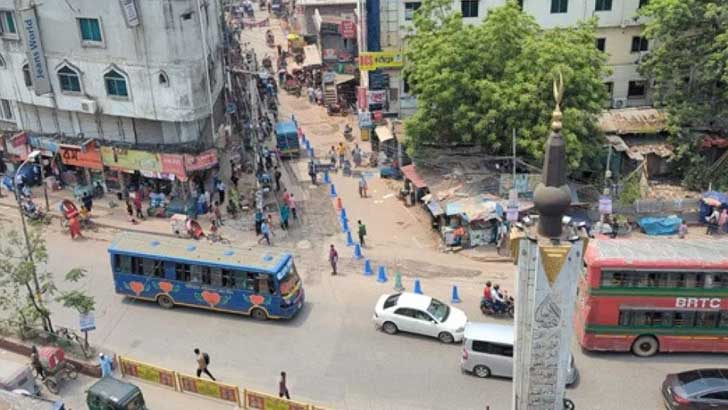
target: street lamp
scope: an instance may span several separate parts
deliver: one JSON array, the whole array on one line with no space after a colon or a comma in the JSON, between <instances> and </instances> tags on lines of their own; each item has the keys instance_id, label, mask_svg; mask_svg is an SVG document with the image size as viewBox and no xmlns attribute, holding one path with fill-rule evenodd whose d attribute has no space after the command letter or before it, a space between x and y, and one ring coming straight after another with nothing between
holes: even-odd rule
<instances>
[{"instance_id":1,"label":"street lamp","mask_svg":"<svg viewBox=\"0 0 728 410\"><path fill-rule=\"evenodd\" d=\"M29 154L27 159L16 169L16 180L14 181L16 198L22 224L23 233L28 253L29 260L33 263L32 274L38 301L40 301L41 295L40 287L34 265L32 249L29 238L25 218L21 201L21 194L17 176L18 178L19 175L22 182L22 177L21 170L29 161L34 160L40 156L40 151L34 150ZM48 199L46 187L44 182L43 167L41 163L41 180L43 185L46 204L47 209L48 207Z\"/></svg>"}]
</instances>

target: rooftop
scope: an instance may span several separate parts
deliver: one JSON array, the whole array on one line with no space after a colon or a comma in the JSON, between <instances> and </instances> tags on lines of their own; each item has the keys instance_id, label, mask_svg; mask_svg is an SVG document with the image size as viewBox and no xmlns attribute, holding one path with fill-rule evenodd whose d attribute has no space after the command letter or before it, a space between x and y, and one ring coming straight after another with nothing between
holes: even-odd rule
<instances>
[{"instance_id":1,"label":"rooftop","mask_svg":"<svg viewBox=\"0 0 728 410\"><path fill-rule=\"evenodd\" d=\"M635 265L646 264L662 265L667 267L671 265L685 265L706 267L720 265L728 268L728 240L703 239L689 240L667 239L655 239L646 240L642 239L593 240L589 242L585 258L588 264L602 266L633 264Z\"/></svg>"},{"instance_id":2,"label":"rooftop","mask_svg":"<svg viewBox=\"0 0 728 410\"><path fill-rule=\"evenodd\" d=\"M628 134L656 134L667 130L667 116L664 111L649 107L637 107L631 108L606 110L601 115L598 120L599 127L604 133L609 134L623 135Z\"/></svg>"}]
</instances>

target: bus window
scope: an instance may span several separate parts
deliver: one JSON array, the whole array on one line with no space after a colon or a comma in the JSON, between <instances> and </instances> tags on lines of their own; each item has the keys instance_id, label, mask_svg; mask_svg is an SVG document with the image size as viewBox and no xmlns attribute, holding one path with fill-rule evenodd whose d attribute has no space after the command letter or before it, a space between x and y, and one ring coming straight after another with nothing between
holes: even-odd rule
<instances>
[{"instance_id":1,"label":"bus window","mask_svg":"<svg viewBox=\"0 0 728 410\"><path fill-rule=\"evenodd\" d=\"M706 282L706 288L717 288L715 289L724 288L728 288L728 273L724 272L714 272L710 275L712 280L711 285L713 286L707 286L707 279Z\"/></svg>"},{"instance_id":2,"label":"bus window","mask_svg":"<svg viewBox=\"0 0 728 410\"><path fill-rule=\"evenodd\" d=\"M623 310L619 312L619 318L618 320L619 326L629 326L631 321L631 311L625 311Z\"/></svg>"},{"instance_id":3,"label":"bus window","mask_svg":"<svg viewBox=\"0 0 728 410\"><path fill-rule=\"evenodd\" d=\"M235 288L236 286L235 276L231 270L225 269L221 269L220 276L220 285L224 287L231 288Z\"/></svg>"},{"instance_id":4,"label":"bus window","mask_svg":"<svg viewBox=\"0 0 728 410\"><path fill-rule=\"evenodd\" d=\"M722 328L724 328L728 329L728 311L723 311L722 313L721 311L720 321L718 326Z\"/></svg>"},{"instance_id":5,"label":"bus window","mask_svg":"<svg viewBox=\"0 0 728 410\"><path fill-rule=\"evenodd\" d=\"M673 323L674 327L693 327L694 318L695 312L674 312Z\"/></svg>"},{"instance_id":6,"label":"bus window","mask_svg":"<svg viewBox=\"0 0 728 410\"><path fill-rule=\"evenodd\" d=\"M222 269L220 268L210 268L211 284L216 287L221 287L222 285Z\"/></svg>"},{"instance_id":7,"label":"bus window","mask_svg":"<svg viewBox=\"0 0 728 410\"><path fill-rule=\"evenodd\" d=\"M138 257L132 257L132 266L131 273L133 274L140 275L144 275L143 263L143 259Z\"/></svg>"},{"instance_id":8,"label":"bus window","mask_svg":"<svg viewBox=\"0 0 728 410\"><path fill-rule=\"evenodd\" d=\"M143 271L144 275L158 277L163 278L164 276L163 262L158 260L147 259L143 259L142 262Z\"/></svg>"},{"instance_id":9,"label":"bus window","mask_svg":"<svg viewBox=\"0 0 728 410\"><path fill-rule=\"evenodd\" d=\"M718 312L696 312L695 327L714 328L717 326L718 320Z\"/></svg>"},{"instance_id":10,"label":"bus window","mask_svg":"<svg viewBox=\"0 0 728 410\"><path fill-rule=\"evenodd\" d=\"M274 292L275 287L273 279L271 275L258 275L256 279L257 286L256 293L265 294L270 294Z\"/></svg>"},{"instance_id":11,"label":"bus window","mask_svg":"<svg viewBox=\"0 0 728 410\"><path fill-rule=\"evenodd\" d=\"M131 273L131 257L123 255L117 255L119 254L115 255L115 264L116 270L125 273Z\"/></svg>"},{"instance_id":12,"label":"bus window","mask_svg":"<svg viewBox=\"0 0 728 410\"><path fill-rule=\"evenodd\" d=\"M300 281L295 265L291 264L291 268L279 281L279 289L282 296L285 297L289 296L296 287Z\"/></svg>"},{"instance_id":13,"label":"bus window","mask_svg":"<svg viewBox=\"0 0 728 410\"><path fill-rule=\"evenodd\" d=\"M191 281L194 282L201 283L205 285L211 285L212 281L210 268L205 266L197 265L192 265L191 274Z\"/></svg>"},{"instance_id":14,"label":"bus window","mask_svg":"<svg viewBox=\"0 0 728 410\"><path fill-rule=\"evenodd\" d=\"M188 264L175 263L175 276L176 280L181 281L189 282L191 279L191 266Z\"/></svg>"}]
</instances>

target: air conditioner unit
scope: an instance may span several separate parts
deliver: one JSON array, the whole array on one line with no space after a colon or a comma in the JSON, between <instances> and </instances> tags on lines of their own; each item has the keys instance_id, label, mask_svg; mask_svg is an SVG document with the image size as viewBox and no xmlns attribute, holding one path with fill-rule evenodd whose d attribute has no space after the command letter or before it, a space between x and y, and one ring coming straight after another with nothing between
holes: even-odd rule
<instances>
[{"instance_id":1,"label":"air conditioner unit","mask_svg":"<svg viewBox=\"0 0 728 410\"><path fill-rule=\"evenodd\" d=\"M627 104L627 99L625 98L614 98L613 101L612 107L616 109L623 108L625 108Z\"/></svg>"},{"instance_id":2,"label":"air conditioner unit","mask_svg":"<svg viewBox=\"0 0 728 410\"><path fill-rule=\"evenodd\" d=\"M81 100L80 103L80 111L90 114L94 114L96 113L98 108L97 103L96 101L92 100Z\"/></svg>"}]
</instances>

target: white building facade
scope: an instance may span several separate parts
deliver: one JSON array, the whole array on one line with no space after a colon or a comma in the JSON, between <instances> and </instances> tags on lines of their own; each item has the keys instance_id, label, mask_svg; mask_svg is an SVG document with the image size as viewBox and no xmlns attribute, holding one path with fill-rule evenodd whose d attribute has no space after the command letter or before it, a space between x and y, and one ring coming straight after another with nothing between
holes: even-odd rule
<instances>
[{"instance_id":1,"label":"white building facade","mask_svg":"<svg viewBox=\"0 0 728 410\"><path fill-rule=\"evenodd\" d=\"M224 111L221 95L223 87L223 43L218 0L68 0L60 1L0 0L0 112L0 130L20 130L44 134L58 134L133 144L178 144L205 140L211 145L214 117L210 114Z\"/></svg>"},{"instance_id":2,"label":"white building facade","mask_svg":"<svg viewBox=\"0 0 728 410\"><path fill-rule=\"evenodd\" d=\"M649 51L651 45L641 35L643 21L636 17L639 8L645 5L648 0L520 0L519 3L524 11L532 15L540 26L546 29L571 26L595 16L598 20L597 41L596 46L608 54L608 64L613 72L604 81L609 93L609 101L605 101L605 106L615 108L642 106L651 104L649 86L637 70L640 59ZM405 38L410 29L414 11L420 7L422 1L408 0L379 0L380 46L382 50L393 51L402 51L405 46ZM385 69L389 77L389 111L397 113L404 117L412 114L416 109L416 99L409 94L407 85L399 69ZM487 16L488 10L505 4L505 0L461 0L453 2L452 9L462 13L464 21L473 24L481 23Z\"/></svg>"}]
</instances>

